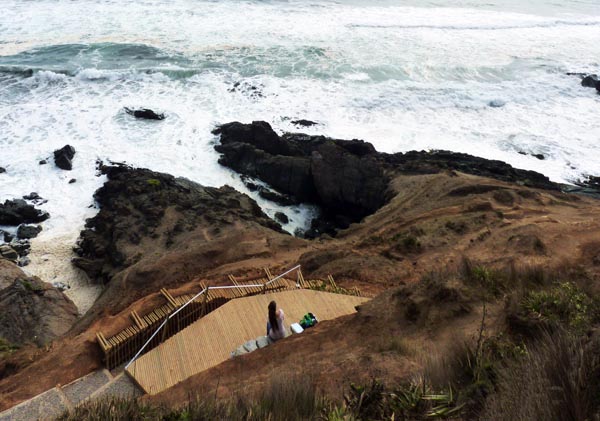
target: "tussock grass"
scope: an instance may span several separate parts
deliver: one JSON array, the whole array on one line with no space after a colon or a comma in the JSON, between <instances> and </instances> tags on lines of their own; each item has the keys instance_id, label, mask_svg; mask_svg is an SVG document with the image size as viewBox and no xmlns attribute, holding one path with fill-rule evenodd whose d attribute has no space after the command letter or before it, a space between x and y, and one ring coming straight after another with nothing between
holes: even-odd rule
<instances>
[{"instance_id":1,"label":"tussock grass","mask_svg":"<svg viewBox=\"0 0 600 421\"><path fill-rule=\"evenodd\" d=\"M389 353L401 355L413 355L415 352L414 346L413 346L404 338L400 336L390 336L392 337L383 338L376 346L377 351L381 353Z\"/></svg>"},{"instance_id":2,"label":"tussock grass","mask_svg":"<svg viewBox=\"0 0 600 421\"><path fill-rule=\"evenodd\" d=\"M119 421L123 420L144 421L193 421L233 420L260 421L264 420L281 421L311 420L319 418L330 405L318 392L309 376L284 374L273 378L254 399L242 399L218 400L210 396L191 398L185 406L178 408L169 408L142 403L135 399L109 398L84 403L73 410L63 414L56 420L65 421Z\"/></svg>"},{"instance_id":3,"label":"tussock grass","mask_svg":"<svg viewBox=\"0 0 600 421\"><path fill-rule=\"evenodd\" d=\"M524 358L511 361L500 370L496 393L489 397L480 419L493 421L516 420L530 421L543 420L558 420L571 421L600 419L600 343L598 339L590 340L575 336L565 331L544 334L542 339L532 348Z\"/></svg>"}]
</instances>

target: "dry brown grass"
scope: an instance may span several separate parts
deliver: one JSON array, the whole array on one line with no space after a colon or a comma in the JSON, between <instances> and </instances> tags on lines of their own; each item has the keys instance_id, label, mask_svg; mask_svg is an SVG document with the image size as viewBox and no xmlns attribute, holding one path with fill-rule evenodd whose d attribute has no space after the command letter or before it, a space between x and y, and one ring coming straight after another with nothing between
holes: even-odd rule
<instances>
[{"instance_id":1,"label":"dry brown grass","mask_svg":"<svg viewBox=\"0 0 600 421\"><path fill-rule=\"evenodd\" d=\"M254 399L234 397L228 400L217 400L214 395L190 396L189 401L181 408L168 408L145 403L134 399L109 398L85 403L61 415L57 420L64 421L104 421L108 420L171 421L193 421L234 420L257 421L267 420L272 421L295 421L316 419L330 407L315 387L311 377L303 374L289 374L275 375L271 380Z\"/></svg>"},{"instance_id":2,"label":"dry brown grass","mask_svg":"<svg viewBox=\"0 0 600 421\"><path fill-rule=\"evenodd\" d=\"M481 417L482 420L499 421L511 421L515 420L530 421L544 420L569 421L600 420L599 406L600 388L600 343L596 337L592 340L576 338L565 332L556 332L552 334L547 333L529 352L525 358L513 361L500 370L497 385L497 392L489 397Z\"/></svg>"}]
</instances>

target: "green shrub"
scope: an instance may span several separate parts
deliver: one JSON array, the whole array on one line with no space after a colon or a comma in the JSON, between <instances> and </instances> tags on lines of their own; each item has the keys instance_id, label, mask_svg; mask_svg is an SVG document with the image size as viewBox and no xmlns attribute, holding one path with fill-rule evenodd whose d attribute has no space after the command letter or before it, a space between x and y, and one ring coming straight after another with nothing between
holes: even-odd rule
<instances>
[{"instance_id":1,"label":"green shrub","mask_svg":"<svg viewBox=\"0 0 600 421\"><path fill-rule=\"evenodd\" d=\"M444 224L447 229L452 231L458 234L463 234L467 231L468 227L464 221L448 221Z\"/></svg>"},{"instance_id":2,"label":"green shrub","mask_svg":"<svg viewBox=\"0 0 600 421\"><path fill-rule=\"evenodd\" d=\"M20 281L24 288L29 291L35 292L42 291L43 289L41 286L31 282L30 281L25 279L21 279Z\"/></svg>"},{"instance_id":3,"label":"green shrub","mask_svg":"<svg viewBox=\"0 0 600 421\"><path fill-rule=\"evenodd\" d=\"M401 234L396 234L391 240L396 243L394 248L398 251L406 253L415 253L420 251L422 247L421 244L416 236L409 233L405 233Z\"/></svg>"},{"instance_id":4,"label":"green shrub","mask_svg":"<svg viewBox=\"0 0 600 421\"><path fill-rule=\"evenodd\" d=\"M546 321L562 323L568 327L578 332L582 332L590 326L593 314L593 301L572 282L562 282L547 290L533 291L528 292L524 297L522 305L524 310L535 317Z\"/></svg>"},{"instance_id":5,"label":"green shrub","mask_svg":"<svg viewBox=\"0 0 600 421\"><path fill-rule=\"evenodd\" d=\"M421 377L392 389L387 389L383 384L375 379L368 385L359 385L351 384L349 392L345 397L345 406L341 409L336 409L346 418L325 418L335 420L421 420L442 418L446 419L458 416L461 414L464 405L457 403L456 395L450 386L436 393ZM330 409L329 414L337 413Z\"/></svg>"},{"instance_id":6,"label":"green shrub","mask_svg":"<svg viewBox=\"0 0 600 421\"><path fill-rule=\"evenodd\" d=\"M147 183L152 186L159 187L161 184L160 180L156 179L149 179L148 178Z\"/></svg>"},{"instance_id":7,"label":"green shrub","mask_svg":"<svg viewBox=\"0 0 600 421\"><path fill-rule=\"evenodd\" d=\"M477 286L483 288L484 291L494 296L498 296L505 290L506 278L501 272L486 267L481 265L474 265L469 259L464 258L462 262L461 275L465 282L465 283Z\"/></svg>"},{"instance_id":8,"label":"green shrub","mask_svg":"<svg viewBox=\"0 0 600 421\"><path fill-rule=\"evenodd\" d=\"M13 344L1 337L0 338L0 357L2 357L6 355L11 353L19 348L20 347L14 344Z\"/></svg>"}]
</instances>

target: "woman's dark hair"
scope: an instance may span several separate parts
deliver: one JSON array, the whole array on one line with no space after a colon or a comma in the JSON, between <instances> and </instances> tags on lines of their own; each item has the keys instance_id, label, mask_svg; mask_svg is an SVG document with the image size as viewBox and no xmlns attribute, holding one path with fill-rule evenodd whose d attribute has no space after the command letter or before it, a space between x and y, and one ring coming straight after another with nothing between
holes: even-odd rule
<instances>
[{"instance_id":1,"label":"woman's dark hair","mask_svg":"<svg viewBox=\"0 0 600 421\"><path fill-rule=\"evenodd\" d=\"M268 306L268 316L271 327L271 329L273 329L278 332L279 328L277 321L276 312L276 303L275 301L271 301Z\"/></svg>"}]
</instances>

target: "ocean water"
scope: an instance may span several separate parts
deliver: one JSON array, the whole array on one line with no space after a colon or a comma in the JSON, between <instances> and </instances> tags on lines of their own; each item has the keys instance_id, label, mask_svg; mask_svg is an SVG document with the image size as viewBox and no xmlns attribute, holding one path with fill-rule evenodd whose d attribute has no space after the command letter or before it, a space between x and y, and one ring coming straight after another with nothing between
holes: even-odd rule
<instances>
[{"instance_id":1,"label":"ocean water","mask_svg":"<svg viewBox=\"0 0 600 421\"><path fill-rule=\"evenodd\" d=\"M185 177L209 186L229 184L247 193L237 174L218 165L211 131L219 122L267 120L280 132L297 130L289 121L303 117L322 123L304 132L347 138L361 138L388 152L428 149L447 149L505 161L517 167L539 171L558 182L572 182L586 175L600 175L600 96L565 72L600 72L600 2L594 0L541 1L495 0L369 1L145 0L3 0L0 18L0 165L8 170L0 176L0 201L36 191L49 201L41 207L53 215L44 225L43 238L75 238L86 218L94 214L92 194L105 180L95 174L96 159L120 161ZM73 172L57 170L50 158L48 166L37 164L67 143L77 148ZM152 108L167 114L165 121L139 121L123 113L123 106ZM315 209L303 206L286 209L292 220L287 229L305 226ZM266 212L272 215L281 208L259 199ZM546 155L545 161L518 152ZM504 106L490 107L492 101Z\"/></svg>"}]
</instances>

